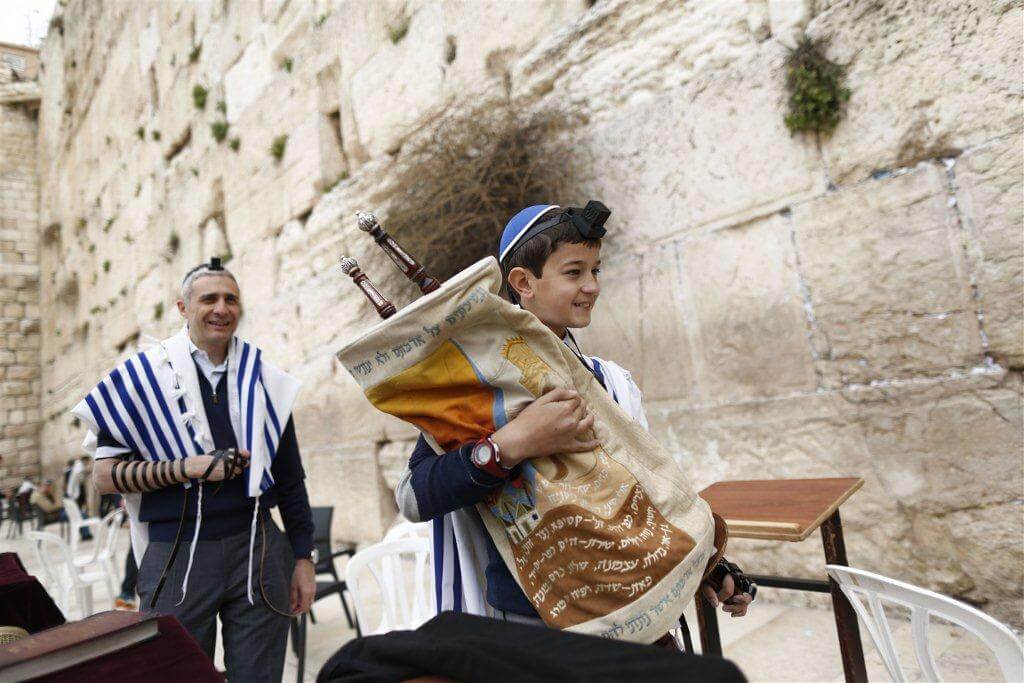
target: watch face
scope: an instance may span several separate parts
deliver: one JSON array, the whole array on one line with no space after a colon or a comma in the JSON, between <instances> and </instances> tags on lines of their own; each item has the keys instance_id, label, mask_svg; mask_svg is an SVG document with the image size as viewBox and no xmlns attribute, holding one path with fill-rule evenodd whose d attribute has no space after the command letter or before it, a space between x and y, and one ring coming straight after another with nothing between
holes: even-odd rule
<instances>
[{"instance_id":1,"label":"watch face","mask_svg":"<svg viewBox=\"0 0 1024 683\"><path fill-rule=\"evenodd\" d=\"M319 553L318 549L314 548L310 554L310 560L314 565L318 563L319 559Z\"/></svg>"},{"instance_id":2,"label":"watch face","mask_svg":"<svg viewBox=\"0 0 1024 683\"><path fill-rule=\"evenodd\" d=\"M482 467L488 464L493 458L494 454L493 449L488 441L482 441L475 446L471 455L473 462L477 465Z\"/></svg>"}]
</instances>

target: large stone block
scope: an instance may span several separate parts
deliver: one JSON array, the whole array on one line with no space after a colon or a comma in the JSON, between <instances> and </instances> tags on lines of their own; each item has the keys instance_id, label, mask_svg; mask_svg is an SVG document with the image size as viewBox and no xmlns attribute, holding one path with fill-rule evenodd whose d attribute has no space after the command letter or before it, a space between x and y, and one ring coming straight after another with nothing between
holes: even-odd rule
<instances>
[{"instance_id":1,"label":"large stone block","mask_svg":"<svg viewBox=\"0 0 1024 683\"><path fill-rule=\"evenodd\" d=\"M688 292L681 303L696 332L697 342L692 349L700 401L723 402L813 391L817 385L811 350L807 334L807 323L795 268L793 249L787 222L777 216L682 242L682 274Z\"/></svg>"},{"instance_id":2,"label":"large stone block","mask_svg":"<svg viewBox=\"0 0 1024 683\"><path fill-rule=\"evenodd\" d=\"M1020 135L1014 134L1003 139L969 151L960 157L953 168L956 196L967 240L968 254L976 283L983 318L982 327L988 339L988 352L999 362L1015 368L1024 368L1024 226L1024 196L1021 191L1024 180L1024 154Z\"/></svg>"},{"instance_id":3,"label":"large stone block","mask_svg":"<svg viewBox=\"0 0 1024 683\"><path fill-rule=\"evenodd\" d=\"M913 0L897 3L862 0L837 4L815 18L808 26L810 36L830 38L829 57L848 66L847 84L852 92L845 119L823 145L830 172L837 184L865 179L875 170L911 165L923 159L946 156L1021 128L1022 16L1020 3L979 0Z\"/></svg>"},{"instance_id":4,"label":"large stone block","mask_svg":"<svg viewBox=\"0 0 1024 683\"><path fill-rule=\"evenodd\" d=\"M397 42L385 41L369 61L352 76L351 86L353 122L362 146L371 157L396 150L401 141L424 115L440 105L444 82L444 49L445 39L442 10L439 2L427 6L405 19L397 18L397 22L407 21L407 33ZM403 106L393 106L400 101Z\"/></svg>"},{"instance_id":5,"label":"large stone block","mask_svg":"<svg viewBox=\"0 0 1024 683\"><path fill-rule=\"evenodd\" d=\"M573 142L573 171L585 195L599 197L616 212L618 234L610 235L611 242L626 248L633 243L654 241L707 228L737 224L824 192L825 177L815 145L786 131L781 116L763 115L778 108L778 82L764 77L783 68L780 47L762 47L745 59L731 63L712 77L701 78L659 96L641 98L603 112L594 124L576 130Z\"/></svg>"},{"instance_id":6,"label":"large stone block","mask_svg":"<svg viewBox=\"0 0 1024 683\"><path fill-rule=\"evenodd\" d=\"M332 538L350 542L378 542L398 512L393 495L384 482L377 461L375 444L368 442L332 448L303 449L303 459L307 474L306 483L312 505L328 505L334 507Z\"/></svg>"},{"instance_id":7,"label":"large stone block","mask_svg":"<svg viewBox=\"0 0 1024 683\"><path fill-rule=\"evenodd\" d=\"M907 174L885 180L866 183L796 207L793 212L796 248L816 323L829 345L817 366L827 385L937 374L980 364L982 351L978 323L949 202L944 169L936 164L923 164Z\"/></svg>"},{"instance_id":8,"label":"large stone block","mask_svg":"<svg viewBox=\"0 0 1024 683\"><path fill-rule=\"evenodd\" d=\"M693 349L697 336L695 321L688 317L684 302L687 292L685 285L681 255L681 243L671 242L657 247L643 255L641 281L640 327L642 356L642 371L638 374L645 401L672 398L693 401L698 400L694 370Z\"/></svg>"}]
</instances>

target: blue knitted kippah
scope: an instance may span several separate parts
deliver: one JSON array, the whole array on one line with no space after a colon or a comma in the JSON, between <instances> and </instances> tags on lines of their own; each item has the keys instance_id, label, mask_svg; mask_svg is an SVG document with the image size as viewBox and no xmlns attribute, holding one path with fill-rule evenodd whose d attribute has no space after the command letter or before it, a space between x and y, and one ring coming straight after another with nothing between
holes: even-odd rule
<instances>
[{"instance_id":1,"label":"blue knitted kippah","mask_svg":"<svg viewBox=\"0 0 1024 683\"><path fill-rule=\"evenodd\" d=\"M503 231L499 246L499 262L502 262L533 225L550 211L559 209L559 205L534 205L521 210L510 219Z\"/></svg>"}]
</instances>

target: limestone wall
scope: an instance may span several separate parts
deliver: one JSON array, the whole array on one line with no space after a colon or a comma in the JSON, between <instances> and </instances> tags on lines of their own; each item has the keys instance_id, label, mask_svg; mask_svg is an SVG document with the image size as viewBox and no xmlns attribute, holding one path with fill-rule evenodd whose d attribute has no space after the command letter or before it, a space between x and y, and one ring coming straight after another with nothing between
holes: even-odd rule
<instances>
[{"instance_id":1,"label":"limestone wall","mask_svg":"<svg viewBox=\"0 0 1024 683\"><path fill-rule=\"evenodd\" d=\"M35 170L37 128L35 110L38 100L38 89L34 83L19 82L9 66L0 62L0 387L0 489L5 493L27 476L37 476L39 472L40 391L39 278L38 245L38 181Z\"/></svg>"},{"instance_id":2,"label":"limestone wall","mask_svg":"<svg viewBox=\"0 0 1024 683\"><path fill-rule=\"evenodd\" d=\"M173 291L185 269L215 253L229 253L248 308L242 330L305 383L295 415L314 504L335 504L335 535L352 540L376 540L396 512L390 493L415 437L408 427L371 412L332 352L372 321L374 313L336 269L337 255L352 254L401 305L414 295L351 219L358 208L386 209L402 199L393 177L405 145L472 100L508 98L521 108L573 109L577 115L566 136L575 164L573 201L600 196L614 211L606 244L602 302L581 340L587 350L630 366L643 390L653 431L703 486L719 479L859 475L867 484L843 510L851 562L977 602L1019 625L1022 577L1022 408L1021 7L1019 2L598 1L591 2L265 2L135 4L70 2L44 47L40 120L41 226L57 225L42 247L44 464L55 467L82 438L66 411L103 371L147 335L162 336L178 327ZM784 126L783 62L787 46L804 33L831 39L830 57L847 65L852 96L846 118L829 139L789 135ZM820 544L810 540L798 546L736 542L736 558L760 572L820 572ZM280 160L269 154L273 139L289 136ZM204 110L192 100L196 84L209 90ZM231 127L218 144L210 125L221 120Z\"/></svg>"}]
</instances>

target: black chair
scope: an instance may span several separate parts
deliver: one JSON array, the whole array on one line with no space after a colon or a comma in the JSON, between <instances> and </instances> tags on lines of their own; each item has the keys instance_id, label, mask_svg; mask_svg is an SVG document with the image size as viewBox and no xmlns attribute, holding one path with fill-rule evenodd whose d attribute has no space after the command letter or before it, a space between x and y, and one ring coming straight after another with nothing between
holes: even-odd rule
<instances>
[{"instance_id":1,"label":"black chair","mask_svg":"<svg viewBox=\"0 0 1024 683\"><path fill-rule=\"evenodd\" d=\"M333 514L333 506L311 507L314 528L313 541L319 555L315 570L316 576L331 575L331 580L317 580L313 604L323 598L337 594L350 628L355 628L357 635L361 635L358 623L354 620L344 595L347 590L347 584L340 577L334 564L336 558L345 555L350 556L355 553L355 549L351 547L336 551L331 548L330 533ZM298 661L297 672L297 681L303 681L307 628L307 615L303 614L293 619L291 627L293 648ZM310 620L315 624L315 617L311 608L309 615Z\"/></svg>"}]
</instances>

